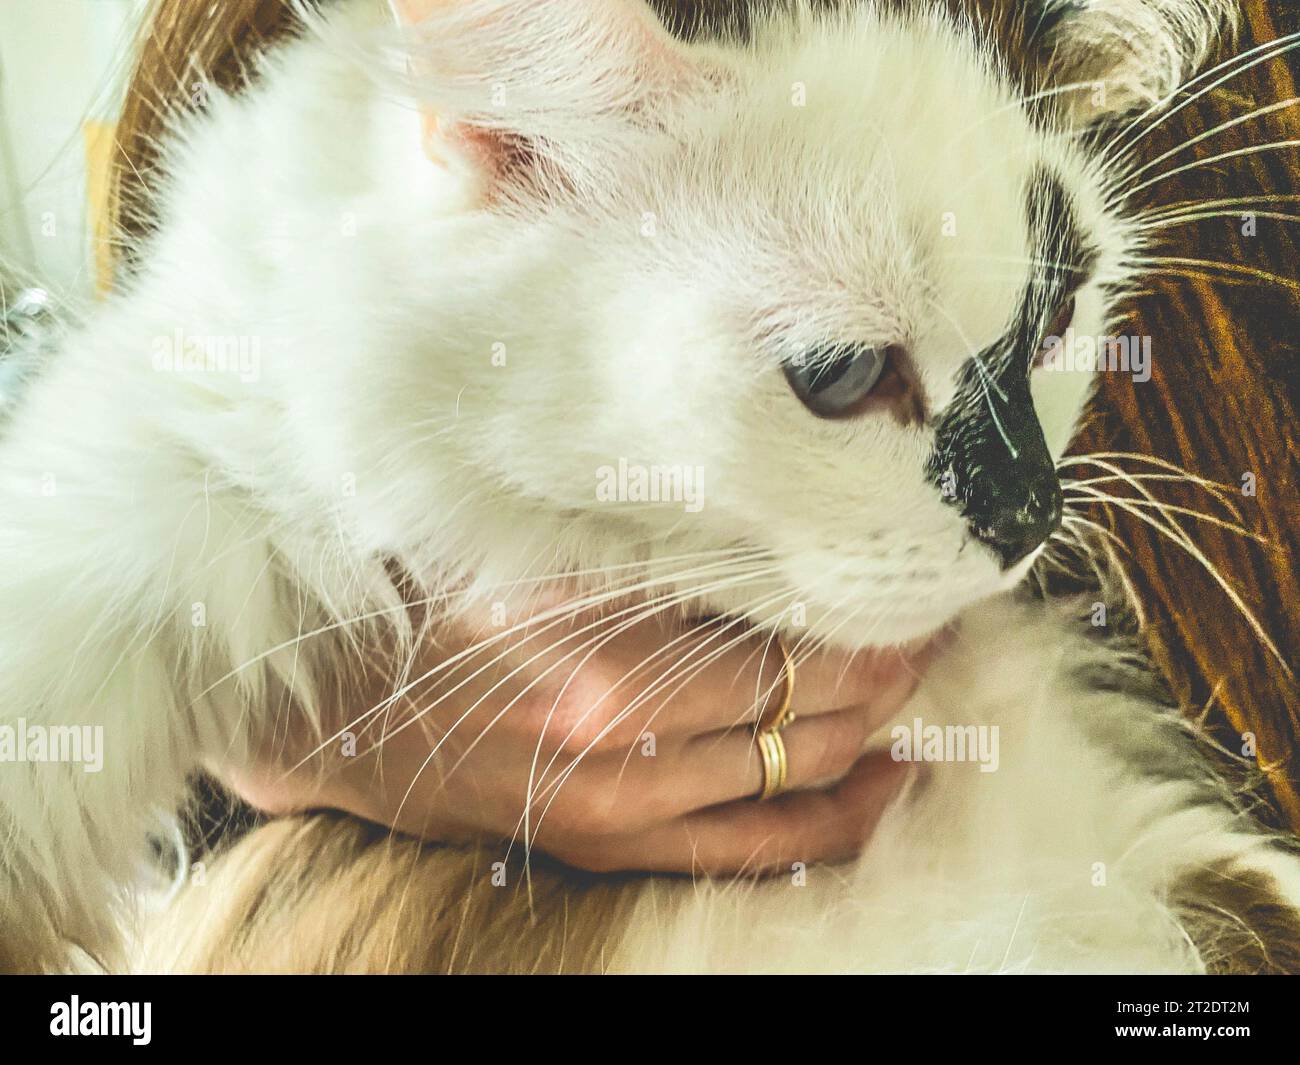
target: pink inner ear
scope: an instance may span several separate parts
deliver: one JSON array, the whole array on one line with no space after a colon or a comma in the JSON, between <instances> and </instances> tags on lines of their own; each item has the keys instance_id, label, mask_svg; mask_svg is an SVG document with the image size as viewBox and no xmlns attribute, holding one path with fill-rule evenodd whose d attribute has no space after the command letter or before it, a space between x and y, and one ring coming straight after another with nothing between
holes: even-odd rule
<instances>
[{"instance_id":1,"label":"pink inner ear","mask_svg":"<svg viewBox=\"0 0 1300 1065\"><path fill-rule=\"evenodd\" d=\"M444 169L451 168L449 155L453 154L473 168L484 187L482 194L485 200L492 199L492 189L509 180L512 172L525 170L531 157L527 144L507 134L441 118L430 109L423 114L423 150L431 162Z\"/></svg>"},{"instance_id":2,"label":"pink inner ear","mask_svg":"<svg viewBox=\"0 0 1300 1065\"><path fill-rule=\"evenodd\" d=\"M399 23L413 28L412 71L427 93L423 98L425 153L438 164L466 163L484 179L488 189L536 166L538 144L560 170L600 148L598 129L625 113L631 121L652 99L700 77L686 50L668 32L644 0L390 0ZM500 89L506 105L494 98Z\"/></svg>"}]
</instances>

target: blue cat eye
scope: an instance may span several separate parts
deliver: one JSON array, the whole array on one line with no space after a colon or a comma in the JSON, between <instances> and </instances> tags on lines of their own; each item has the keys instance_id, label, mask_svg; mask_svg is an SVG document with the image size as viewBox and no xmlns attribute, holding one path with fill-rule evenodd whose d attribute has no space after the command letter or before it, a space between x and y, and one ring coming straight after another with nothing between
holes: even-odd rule
<instances>
[{"instance_id":1,"label":"blue cat eye","mask_svg":"<svg viewBox=\"0 0 1300 1065\"><path fill-rule=\"evenodd\" d=\"M815 349L785 366L786 377L796 396L816 416L827 419L837 419L851 417L861 412L865 402L886 370L889 359L889 349L855 345L839 345Z\"/></svg>"}]
</instances>

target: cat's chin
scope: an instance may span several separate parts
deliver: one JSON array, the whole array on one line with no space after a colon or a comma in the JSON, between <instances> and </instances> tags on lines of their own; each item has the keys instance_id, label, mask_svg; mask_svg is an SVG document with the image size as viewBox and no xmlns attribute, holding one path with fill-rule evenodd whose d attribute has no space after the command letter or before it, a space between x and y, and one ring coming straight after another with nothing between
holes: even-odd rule
<instances>
[{"instance_id":1,"label":"cat's chin","mask_svg":"<svg viewBox=\"0 0 1300 1065\"><path fill-rule=\"evenodd\" d=\"M887 621L875 623L880 630L889 630L884 634L866 635L859 644L851 645L855 650L877 647L901 647L905 649L926 643L953 627L962 614L987 601L1013 593L1025 580L1045 548L1041 548L1023 561L1007 571L1000 582L985 595L974 597L953 609L912 614L902 613L891 616ZM836 639L837 643L846 643L844 639Z\"/></svg>"},{"instance_id":2,"label":"cat's chin","mask_svg":"<svg viewBox=\"0 0 1300 1065\"><path fill-rule=\"evenodd\" d=\"M767 624L780 629L790 640L823 641L850 651L894 648L913 649L930 641L951 629L961 616L982 603L1011 594L1026 580L1040 552L1036 553L1010 569L981 593L962 596L955 595L941 606L926 610L890 609L879 613L848 616L834 612L821 614L810 608L802 624L786 615L778 619L768 619Z\"/></svg>"},{"instance_id":3,"label":"cat's chin","mask_svg":"<svg viewBox=\"0 0 1300 1065\"><path fill-rule=\"evenodd\" d=\"M906 596L891 597L888 603L880 597L862 596L866 609L847 608L844 603L826 604L811 596L797 597L793 605L783 595L781 608L755 611L743 596L714 595L692 612L695 616L743 618L760 630L780 632L790 644L835 646L847 651L916 647L941 634L965 612L983 602L1007 594L1022 582L1031 565L1022 565L996 578L976 581L964 587L951 586L943 597L919 589L910 602Z\"/></svg>"},{"instance_id":4,"label":"cat's chin","mask_svg":"<svg viewBox=\"0 0 1300 1065\"><path fill-rule=\"evenodd\" d=\"M879 649L894 649L913 650L931 641L955 623L961 612L946 612L927 615L903 615L865 625L860 633L853 633L849 627L842 628L829 641L849 651Z\"/></svg>"},{"instance_id":5,"label":"cat's chin","mask_svg":"<svg viewBox=\"0 0 1300 1065\"><path fill-rule=\"evenodd\" d=\"M759 627L778 630L792 646L797 643L805 646L825 644L848 651L896 649L912 650L924 645L951 628L963 612L998 593L994 593L962 603L959 607L932 611L892 612L870 616L852 617L829 613L820 615L810 608L806 621L790 617L788 613L778 618L750 618Z\"/></svg>"}]
</instances>

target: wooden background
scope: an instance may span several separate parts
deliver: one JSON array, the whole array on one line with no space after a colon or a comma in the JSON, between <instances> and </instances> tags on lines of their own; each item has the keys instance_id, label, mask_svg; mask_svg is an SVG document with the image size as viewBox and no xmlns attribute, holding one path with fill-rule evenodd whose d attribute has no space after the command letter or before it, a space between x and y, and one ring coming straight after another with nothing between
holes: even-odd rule
<instances>
[{"instance_id":1,"label":"wooden background","mask_svg":"<svg viewBox=\"0 0 1300 1065\"><path fill-rule=\"evenodd\" d=\"M1133 332L1153 336L1153 381L1141 386L1120 375L1104 374L1096 415L1078 449L1135 451L1158 456L1213 481L1230 485L1244 525L1267 541L1259 544L1201 521L1182 522L1263 626L1284 661L1270 654L1230 598L1200 564L1130 515L1112 511L1106 519L1128 550L1120 555L1145 619L1144 632L1152 655L1187 713L1205 712L1228 749L1241 753L1245 732L1257 737L1258 756L1276 812L1300 831L1300 765L1296 756L1300 724L1300 688L1292 671L1300 658L1300 352L1300 222L1263 217L1263 210L1300 217L1300 149L1293 145L1240 156L1190 170L1149 190L1152 205L1242 197L1257 201L1256 235L1248 236L1240 207L1229 216L1165 230L1153 255L1221 261L1228 267L1152 274L1149 295L1136 301ZM1191 137L1260 108L1296 98L1299 50L1237 76L1169 121L1141 147L1140 155L1153 160ZM1223 131L1152 169L1152 175L1187 162L1277 142L1300 141L1300 105L1291 105ZM1300 6L1292 0L1246 0L1241 35L1219 60L1300 29ZM1156 493L1162 500L1203 511L1215 511L1208 493L1169 482ZM1242 493L1245 474L1255 475L1257 495Z\"/></svg>"}]
</instances>

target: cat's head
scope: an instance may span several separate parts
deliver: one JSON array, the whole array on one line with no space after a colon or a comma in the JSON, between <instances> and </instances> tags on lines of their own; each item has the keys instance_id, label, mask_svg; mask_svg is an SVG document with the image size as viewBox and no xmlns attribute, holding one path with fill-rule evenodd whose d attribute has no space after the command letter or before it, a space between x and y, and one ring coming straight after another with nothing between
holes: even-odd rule
<instances>
[{"instance_id":1,"label":"cat's head","mask_svg":"<svg viewBox=\"0 0 1300 1065\"><path fill-rule=\"evenodd\" d=\"M1114 118L1163 93L1201 56L1212 19L1205 3L1041 3L1044 70L1100 85L1060 109L1029 105L976 25L925 5L778 6L744 42L686 44L667 33L643 0L436 3L402 0L413 79L427 105L426 151L456 207L447 234L461 282L448 299L456 326L439 325L441 368L455 386L458 431L447 442L467 475L493 487L480 521L537 522L571 559L618 562L622 549L677 558L734 548L737 564L694 579L707 606L769 622L796 615L816 632L856 644L901 642L934 630L967 605L1018 582L1062 519L1057 463L1078 425L1094 376L1063 361L1040 369L1046 337L1103 338L1134 240L1083 125ZM1194 13L1207 23L1199 39L1188 28Z\"/></svg>"}]
</instances>

